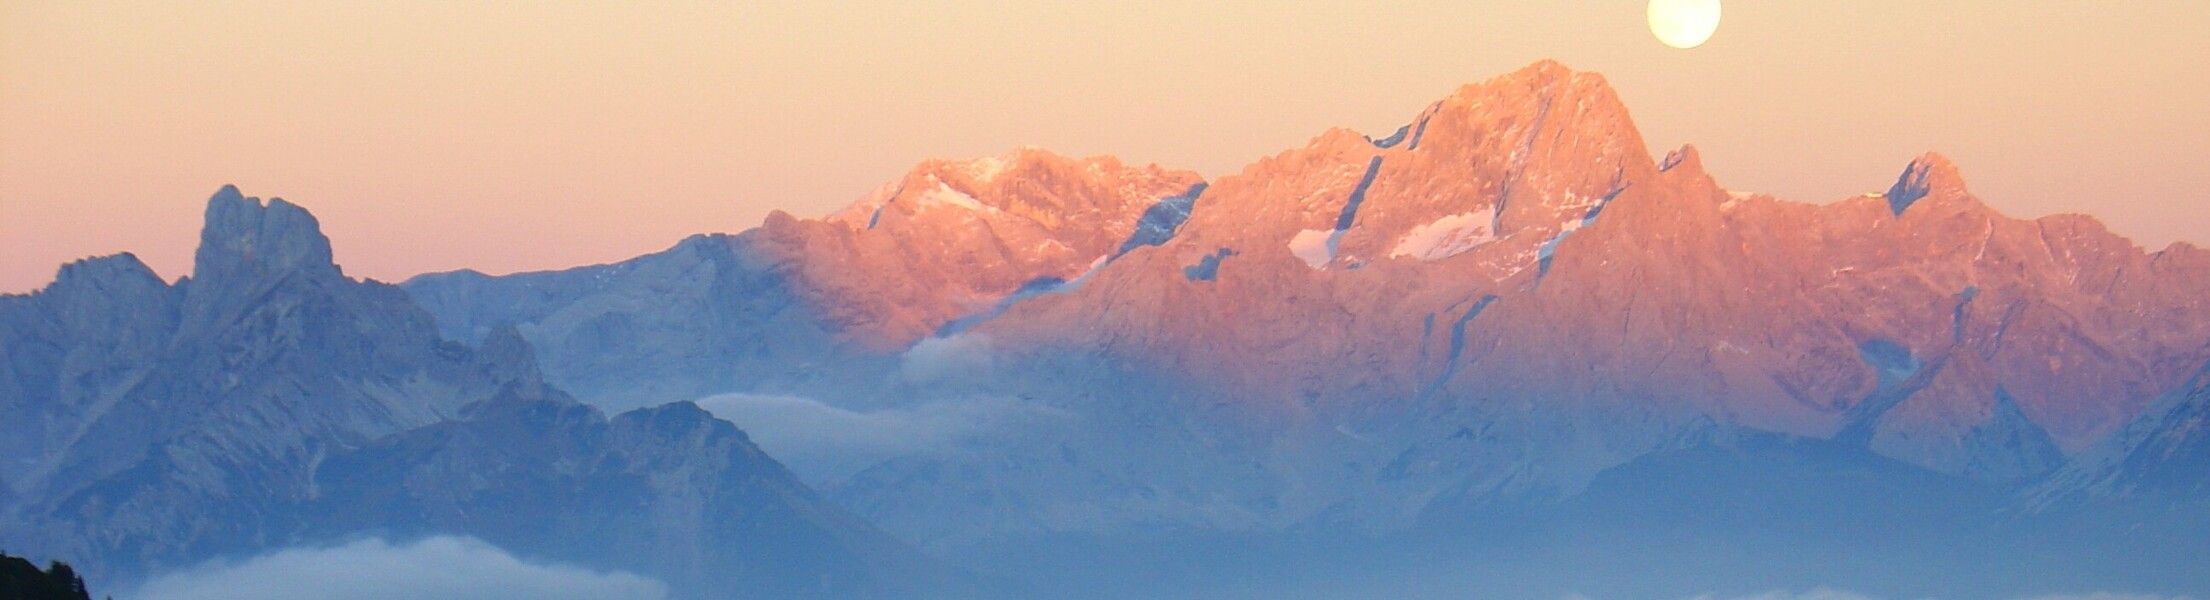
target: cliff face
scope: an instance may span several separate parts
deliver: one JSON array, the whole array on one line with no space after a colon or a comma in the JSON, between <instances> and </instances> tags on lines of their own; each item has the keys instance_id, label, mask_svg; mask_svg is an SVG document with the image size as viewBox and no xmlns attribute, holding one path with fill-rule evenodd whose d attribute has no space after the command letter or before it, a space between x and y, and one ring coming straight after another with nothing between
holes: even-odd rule
<instances>
[{"instance_id":1,"label":"cliff face","mask_svg":"<svg viewBox=\"0 0 2210 600\"><path fill-rule=\"evenodd\" d=\"M10 532L50 544L57 555L127 564L152 563L271 535L250 529L234 535L211 535L268 505L302 495L302 475L327 451L437 421L496 390L501 383L535 371L526 361L492 361L438 337L431 318L392 286L347 280L330 261L329 246L311 215L279 199L263 203L226 187L211 199L193 276L169 287L128 254L68 266L54 285L39 293L3 299L10 367L0 403L38 418L8 421L10 443L19 446L5 476L22 500L12 513Z\"/></svg>"}]
</instances>

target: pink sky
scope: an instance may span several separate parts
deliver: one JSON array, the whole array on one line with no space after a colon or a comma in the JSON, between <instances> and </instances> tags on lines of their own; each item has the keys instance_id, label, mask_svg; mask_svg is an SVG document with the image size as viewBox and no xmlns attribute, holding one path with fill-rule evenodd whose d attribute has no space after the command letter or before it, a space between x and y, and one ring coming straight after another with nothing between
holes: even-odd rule
<instances>
[{"instance_id":1,"label":"pink sky","mask_svg":"<svg viewBox=\"0 0 2210 600\"><path fill-rule=\"evenodd\" d=\"M304 204L321 218L348 273L387 280L462 267L497 273L612 261L663 248L689 233L745 230L774 208L814 217L847 203L925 158L995 155L1021 145L1190 168L1217 178L1337 125L1384 135L1451 90L1546 57L1609 76L1657 152L1692 141L1725 186L1820 202L1885 188L1910 157L1934 149L1956 158L1979 196L2015 216L2086 211L2153 249L2175 240L2210 242L2210 79L2210 4L2180 0L2124 2L1729 1L1719 33L1699 50L1668 50L1646 32L1641 2L1228 2L1191 6L1097 2L817 3L676 4L636 10L623 3L222 3L214 6L0 0L0 293L41 288L66 260L131 250L170 278L187 273L203 200L223 183Z\"/></svg>"}]
</instances>

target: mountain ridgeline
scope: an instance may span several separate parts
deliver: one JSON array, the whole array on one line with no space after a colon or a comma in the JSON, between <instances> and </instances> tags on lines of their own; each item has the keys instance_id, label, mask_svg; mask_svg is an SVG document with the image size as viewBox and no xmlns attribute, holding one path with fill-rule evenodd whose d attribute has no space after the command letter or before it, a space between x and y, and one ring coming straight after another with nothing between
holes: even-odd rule
<instances>
[{"instance_id":1,"label":"mountain ridgeline","mask_svg":"<svg viewBox=\"0 0 2210 600\"><path fill-rule=\"evenodd\" d=\"M475 347L440 338L431 316L395 286L344 277L314 217L284 200L258 201L227 187L211 199L193 275L169 286L129 254L68 264L52 286L31 295L0 297L0 345L8 357L0 376L0 411L5 413L7 503L0 505L0 537L10 549L63 558L106 580L123 581L210 561L367 536L469 535L530 557L624 570L662 579L679 592L749 597L862 596L900 590L935 577L913 551L819 498L733 427L684 402L611 417L543 384L532 352L511 329L494 332Z\"/></svg>"},{"instance_id":2,"label":"mountain ridgeline","mask_svg":"<svg viewBox=\"0 0 2210 600\"><path fill-rule=\"evenodd\" d=\"M395 286L344 277L311 216L287 203L216 194L192 276L167 284L129 254L69 264L47 289L0 303L0 543L130 579L221 558L365 536L471 535L528 557L659 577L681 596L1428 597L1678 597L1837 586L1879 595L1996 598L2086 590L2209 595L2210 450L2210 252L2183 243L2149 253L2082 215L2014 219L1983 205L1948 158L1927 153L1868 195L1815 205L1726 190L1687 146L1654 158L1605 79L1548 61L1454 91L1382 139L1337 128L1225 177L1026 149L974 161L929 161L842 211L814 220L776 212L751 231L688 237L667 250L612 264L516 275L429 273Z\"/></svg>"},{"instance_id":3,"label":"mountain ridgeline","mask_svg":"<svg viewBox=\"0 0 2210 600\"><path fill-rule=\"evenodd\" d=\"M1218 180L1031 151L963 163L931 162L842 212L815 222L778 214L742 235L701 238L617 265L511 276L425 275L403 285L454 334L511 324L538 346L569 347L589 360L687 365L648 377L548 358L548 377L614 391L583 400L625 407L721 393L795 395L866 413L893 416L1002 398L1058 418L959 430L956 441L901 453L855 473L803 473L849 508L894 532L982 570L1079 569L1120 540L1151 575L1192 570L1148 561L1164 531L1203 531L1230 537L1328 534L1401 548L1412 531L1479 529L1509 513L1616 537L1586 506L1728 489L1764 490L1687 512L1731 510L1802 516L1795 532L1889 515L1925 528L1901 528L1880 547L1968 545L2062 521L2080 545L2044 555L2075 556L2130 539L2112 532L2165 518L2203 532L2185 509L2206 499L2187 479L2210 465L2184 448L2201 400L2186 393L2210 358L2210 252L2184 243L2147 253L2086 216L2006 217L1973 197L1958 166L1934 153L1910 161L1884 192L1813 205L1724 189L1689 146L1654 159L1604 78L1545 62L1453 92L1383 139L1338 129ZM1770 540L1778 548L1753 565L1802 575L1802 585L1909 581L1901 560L1858 565L1817 559L1807 545ZM2037 581L2128 581L2132 575L2200 593L2210 575L2151 559L2131 566L2091 560L2049 567ZM2030 559L1991 550L1932 556L1920 566ZM2153 490L2158 508L2118 514L2058 507L2130 502ZM953 380L915 376L945 349L964 357ZM1758 532L1712 527L1710 543L1753 538ZM2179 535L2166 551L2199 550L2205 543ZM702 340L752 347L691 351ZM1855 516L1838 499L1867 502Z\"/></svg>"}]
</instances>

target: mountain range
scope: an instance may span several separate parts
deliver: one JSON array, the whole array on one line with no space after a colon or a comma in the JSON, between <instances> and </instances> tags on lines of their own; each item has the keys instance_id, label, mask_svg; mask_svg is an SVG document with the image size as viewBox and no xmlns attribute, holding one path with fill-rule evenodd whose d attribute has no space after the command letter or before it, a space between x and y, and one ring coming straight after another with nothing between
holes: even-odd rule
<instances>
[{"instance_id":1,"label":"mountain range","mask_svg":"<svg viewBox=\"0 0 2210 600\"><path fill-rule=\"evenodd\" d=\"M1818 204L1725 189L1690 146L1654 158L1605 78L1547 61L1457 90L1382 138L1337 128L1225 177L1026 149L973 161L931 161L824 219L775 213L751 231L697 236L622 263L513 275L430 273L394 286L344 277L310 216L288 203L217 193L192 276L170 285L128 255L71 263L45 291L0 299L0 409L6 412L0 532L12 544L127 576L267 549L361 535L468 534L532 556L662 577L684 595L916 595L985 581L1014 595L1215 596L1443 595L1478 588L1512 598L1609 591L1630 597L1839 584L1893 594L1980 597L2122 587L2153 593L2210 593L2210 573L2190 563L2210 546L2210 252L2182 242L2150 253L2082 215L2013 219L1983 204L1947 157L1920 155L1880 192Z\"/></svg>"},{"instance_id":2,"label":"mountain range","mask_svg":"<svg viewBox=\"0 0 2210 600\"><path fill-rule=\"evenodd\" d=\"M0 536L11 550L69 559L97 578L123 579L291 546L333 543L364 535L470 534L526 555L629 570L666 579L677 591L732 590L745 597L865 596L925 583L928 566L912 549L822 500L732 426L685 402L628 412L611 418L542 383L533 353L509 328L473 347L440 338L431 316L394 286L344 277L314 217L282 199L263 203L226 186L211 199L193 274L171 286L129 254L73 262L45 291L0 299L0 346L7 354L0 382L11 500L0 507Z\"/></svg>"}]
</instances>

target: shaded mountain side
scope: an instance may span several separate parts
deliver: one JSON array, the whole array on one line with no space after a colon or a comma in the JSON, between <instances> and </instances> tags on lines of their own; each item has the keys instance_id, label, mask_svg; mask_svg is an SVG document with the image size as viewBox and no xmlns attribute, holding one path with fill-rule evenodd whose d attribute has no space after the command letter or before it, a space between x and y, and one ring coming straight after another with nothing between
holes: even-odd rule
<instances>
[{"instance_id":1,"label":"shaded mountain side","mask_svg":"<svg viewBox=\"0 0 2210 600\"><path fill-rule=\"evenodd\" d=\"M311 214L279 199L262 203L226 186L211 199L192 276L170 287L128 254L72 264L49 288L29 295L0 297L0 344L9 350L0 404L20 417L0 424L13 448L3 474L19 500L0 520L0 531L21 548L71 560L91 572L166 564L212 551L270 543L266 531L231 528L266 505L302 494L300 476L325 452L444 419L534 367L440 340L429 317L395 287L346 278L331 261L328 243Z\"/></svg>"},{"instance_id":2,"label":"shaded mountain side","mask_svg":"<svg viewBox=\"0 0 2210 600\"><path fill-rule=\"evenodd\" d=\"M447 533L465 534L536 557L648 575L669 582L679 596L696 598L903 597L950 591L953 579L905 546L817 497L734 427L687 402L636 410L610 418L553 390L523 384L465 409L463 418L408 431L326 459L313 475L314 496L292 507L307 539L331 539L368 532L397 537Z\"/></svg>"},{"instance_id":3,"label":"shaded mountain side","mask_svg":"<svg viewBox=\"0 0 2210 600\"><path fill-rule=\"evenodd\" d=\"M476 341L499 327L514 326L531 342L550 383L610 410L634 408L740 389L776 388L819 369L838 369L857 359L821 318L820 313L797 294L790 271L763 254L748 250L748 236L694 236L665 251L616 264L556 272L490 277L468 271L419 276L405 284L412 298L438 316L439 329L448 339Z\"/></svg>"},{"instance_id":4,"label":"shaded mountain side","mask_svg":"<svg viewBox=\"0 0 2210 600\"><path fill-rule=\"evenodd\" d=\"M258 201L227 187L211 199L193 276L170 287L129 255L72 263L53 286L31 295L0 297L0 347L7 350L0 390L0 439L11 443L0 532L10 549L63 558L106 580L131 581L166 570L365 535L475 534L512 552L659 577L690 597L853 597L905 595L950 581L908 548L818 498L733 426L686 404L632 412L610 419L544 384L530 347L511 327L497 328L473 345L442 339L431 317L394 286L348 279L339 271L312 215L282 200Z\"/></svg>"},{"instance_id":5,"label":"shaded mountain side","mask_svg":"<svg viewBox=\"0 0 2210 600\"><path fill-rule=\"evenodd\" d=\"M2160 507L2170 510L2189 510L2210 514L2210 364L2204 366L2182 386L2166 395L2147 412L2116 435L2076 457L2057 472L2024 494L2028 507L2038 511L2078 510L2111 499L2131 500L2148 508Z\"/></svg>"}]
</instances>

